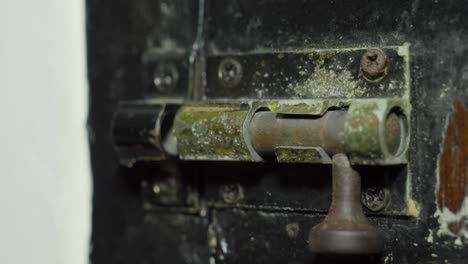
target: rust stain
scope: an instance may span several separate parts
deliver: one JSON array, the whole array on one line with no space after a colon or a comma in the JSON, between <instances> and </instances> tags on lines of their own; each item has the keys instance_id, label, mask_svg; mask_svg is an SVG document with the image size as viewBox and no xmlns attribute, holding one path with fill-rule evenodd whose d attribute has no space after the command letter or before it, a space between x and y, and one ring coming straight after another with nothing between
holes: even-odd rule
<instances>
[{"instance_id":1,"label":"rust stain","mask_svg":"<svg viewBox=\"0 0 468 264\"><path fill-rule=\"evenodd\" d=\"M457 99L453 101L453 111L449 118L441 153L439 161L439 187L437 195L438 208L448 208L451 212L455 214L461 210L464 199L467 195L468 185L468 111L461 100ZM459 223L449 223L449 229L456 234L465 227Z\"/></svg>"}]
</instances>

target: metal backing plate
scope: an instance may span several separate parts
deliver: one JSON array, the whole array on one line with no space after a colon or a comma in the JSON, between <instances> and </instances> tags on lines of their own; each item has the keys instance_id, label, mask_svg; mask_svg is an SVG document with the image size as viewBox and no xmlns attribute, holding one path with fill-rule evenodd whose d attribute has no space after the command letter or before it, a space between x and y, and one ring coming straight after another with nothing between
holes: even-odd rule
<instances>
[{"instance_id":1,"label":"metal backing plate","mask_svg":"<svg viewBox=\"0 0 468 264\"><path fill-rule=\"evenodd\" d=\"M288 99L352 98L406 98L409 93L409 85L405 76L409 75L408 62L408 46L382 48L382 51L386 54L388 62L386 77L379 81L369 81L364 78L360 68L362 55L368 48L348 49L314 50L276 51L260 50L250 53L217 54L206 59L206 68L207 84L205 94L205 99L226 98ZM230 84L223 81L222 75L227 59L237 63L242 68L241 72L237 73L239 80Z\"/></svg>"}]
</instances>

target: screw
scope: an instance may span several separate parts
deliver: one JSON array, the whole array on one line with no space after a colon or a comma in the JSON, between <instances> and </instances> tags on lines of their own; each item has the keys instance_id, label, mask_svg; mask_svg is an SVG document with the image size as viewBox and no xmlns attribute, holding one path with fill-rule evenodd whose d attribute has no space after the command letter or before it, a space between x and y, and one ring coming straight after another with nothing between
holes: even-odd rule
<instances>
[{"instance_id":1,"label":"screw","mask_svg":"<svg viewBox=\"0 0 468 264\"><path fill-rule=\"evenodd\" d=\"M238 184L228 184L230 185L225 185L221 186L220 190L220 194L223 200L226 204L236 204L240 202L244 199L244 194L242 186Z\"/></svg>"},{"instance_id":2,"label":"screw","mask_svg":"<svg viewBox=\"0 0 468 264\"><path fill-rule=\"evenodd\" d=\"M176 180L174 177L169 177L166 179L161 179L153 181L152 188L152 190L154 194L154 198L156 199L157 203L166 204L170 204L178 201L178 188Z\"/></svg>"},{"instance_id":3,"label":"screw","mask_svg":"<svg viewBox=\"0 0 468 264\"><path fill-rule=\"evenodd\" d=\"M157 66L153 74L153 83L157 90L162 93L166 93L172 91L176 86L179 77L176 66L171 64L167 65L164 65L162 64Z\"/></svg>"},{"instance_id":4,"label":"screw","mask_svg":"<svg viewBox=\"0 0 468 264\"><path fill-rule=\"evenodd\" d=\"M288 223L285 228L287 233L290 238L296 238L299 232L300 228L299 229L299 224L296 222L292 222L294 223Z\"/></svg>"},{"instance_id":5,"label":"screw","mask_svg":"<svg viewBox=\"0 0 468 264\"><path fill-rule=\"evenodd\" d=\"M377 212L380 211L385 208L389 204L390 200L390 194L389 190L382 188L367 188L363 193L362 191L361 200L364 206L368 209L373 212Z\"/></svg>"},{"instance_id":6,"label":"screw","mask_svg":"<svg viewBox=\"0 0 468 264\"><path fill-rule=\"evenodd\" d=\"M220 63L218 71L218 77L222 82L224 85L229 86L233 86L237 85L240 81L242 77L242 67L240 63L236 60L232 58L226 58Z\"/></svg>"},{"instance_id":7,"label":"screw","mask_svg":"<svg viewBox=\"0 0 468 264\"><path fill-rule=\"evenodd\" d=\"M363 74L368 80L375 81L385 76L387 65L387 59L385 54L383 51L376 49L368 49L363 55L361 59L361 69Z\"/></svg>"}]
</instances>

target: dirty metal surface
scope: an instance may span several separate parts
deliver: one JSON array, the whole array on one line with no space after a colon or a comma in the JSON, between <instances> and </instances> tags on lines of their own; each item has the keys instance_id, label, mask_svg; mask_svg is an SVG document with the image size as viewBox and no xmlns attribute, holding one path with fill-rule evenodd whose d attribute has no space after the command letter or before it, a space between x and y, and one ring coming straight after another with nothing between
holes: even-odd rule
<instances>
[{"instance_id":1,"label":"dirty metal surface","mask_svg":"<svg viewBox=\"0 0 468 264\"><path fill-rule=\"evenodd\" d=\"M260 50L250 53L217 54L211 57L209 53L206 60L207 68L207 85L204 97L208 99L225 98L292 99L331 98L400 98L408 96L408 84L404 76L408 70L407 57L409 51L407 46L382 48L389 58L387 75L379 82L367 81L361 70L361 59L367 48L319 50L298 50L288 51ZM242 73L241 80L233 85L225 85L219 77L220 64L227 58L237 61L242 67Z\"/></svg>"},{"instance_id":2,"label":"dirty metal surface","mask_svg":"<svg viewBox=\"0 0 468 264\"><path fill-rule=\"evenodd\" d=\"M176 106L164 101L160 106L150 104L150 100L122 103L113 119L113 137L120 160L124 165L139 160L160 160L174 158L185 160L251 161L262 161L276 154L278 162L290 162L329 163L331 156L339 152L349 155L353 165L386 165L407 163L407 154L409 136L410 107L406 99L354 99L347 102L332 100L316 100L255 101L247 100L242 102L232 101L186 102ZM312 153L316 158L298 158L298 148L307 147L315 152L300 152L310 157Z\"/></svg>"},{"instance_id":3,"label":"dirty metal surface","mask_svg":"<svg viewBox=\"0 0 468 264\"><path fill-rule=\"evenodd\" d=\"M310 230L308 242L311 252L324 255L374 255L380 253L383 247L383 240L381 232L369 223L363 212L361 202L361 178L359 173L351 167L348 157L344 153L339 153L333 156L332 167L332 189L331 204L326 217L322 222L314 226Z\"/></svg>"},{"instance_id":4,"label":"dirty metal surface","mask_svg":"<svg viewBox=\"0 0 468 264\"><path fill-rule=\"evenodd\" d=\"M251 160L249 151L246 145L242 131L245 120L249 111L241 108L239 105L231 105L221 104L223 105L184 106L178 113L175 120L174 127L179 155L182 159L199 160Z\"/></svg>"},{"instance_id":5,"label":"dirty metal surface","mask_svg":"<svg viewBox=\"0 0 468 264\"><path fill-rule=\"evenodd\" d=\"M320 163L327 164L331 163L331 160L327 153L320 147L300 147L302 146L285 147L279 146L274 149L275 154L276 158L279 163Z\"/></svg>"},{"instance_id":6,"label":"dirty metal surface","mask_svg":"<svg viewBox=\"0 0 468 264\"><path fill-rule=\"evenodd\" d=\"M382 211L375 213L365 209L370 222L383 232L385 244L382 254L370 259L357 259L355 263L465 263L468 256L466 232L444 225L452 222L461 223L465 202L461 187L450 183L463 183L461 173L455 173L459 161L439 163L457 146L461 149L460 137L446 136L461 129L450 120L455 98L468 106L468 37L466 32L468 7L463 0L443 1L319 1L246 0L226 1L105 0L101 1L87 0L88 76L90 81L89 136L94 183L92 249L90 258L93 263L265 263L349 263L350 258L343 260L308 254L308 229L322 220L330 202L330 171L312 165L298 166L265 164L202 163L182 162L175 182L180 192L159 196L154 192L165 193L166 179L160 169L141 164L138 171L120 167L114 151L111 136L111 120L119 101L158 97L203 99L203 95L225 98L227 89L238 97L285 96L289 90L283 89L254 89L250 90L221 87L225 91L218 94L209 85L199 91L193 88L204 86L202 66L224 54L245 58L258 51L333 50L394 47L410 43L410 64L411 135L408 156L410 164L405 167L392 166L384 171L358 167L364 187L391 189L392 196L388 210L405 211L403 216ZM368 82L359 75L360 60L356 57L347 72L334 75L336 81L361 82L373 88L376 83ZM319 69L309 62L309 76L301 76L298 70L287 74L304 82L316 72L330 77L332 58L328 58ZM186 85L185 89L166 92L160 86L176 67L178 84ZM298 56L293 61L305 63L309 58L293 52L283 55ZM213 72L204 76L215 79L219 65L213 65ZM389 63L389 75L378 82L387 85L392 67ZM258 77L251 76L249 81L265 78L264 73ZM401 170L410 170L410 182ZM158 67L164 62L175 67ZM295 96L307 95L300 90ZM278 55L268 60L279 61ZM197 198L188 198L195 191ZM437 197L443 192L442 203ZM379 89L367 92L379 94ZM172 173L170 169L164 168L165 173ZM163 59L162 54L173 54ZM167 185L174 186L172 178ZM228 189L229 195L220 195ZM244 197L238 195L241 188Z\"/></svg>"},{"instance_id":7,"label":"dirty metal surface","mask_svg":"<svg viewBox=\"0 0 468 264\"><path fill-rule=\"evenodd\" d=\"M225 208L245 208L296 212L322 213L327 211L330 203L331 188L331 169L330 165L282 164L278 166L269 163L240 163L221 164L216 162L203 163L201 174L204 175L203 199L211 206ZM392 194L391 203L378 214L406 218L410 218L413 212L408 212L405 199L406 189L406 166L393 166L384 170L374 167L358 167L362 177L363 189L372 188L388 188ZM223 201L222 191L225 186L238 185L242 187L244 199L234 204L228 204ZM220 170L224 171L222 178L218 174ZM248 172L255 171L254 175ZM370 210L365 212L372 213Z\"/></svg>"},{"instance_id":8,"label":"dirty metal surface","mask_svg":"<svg viewBox=\"0 0 468 264\"><path fill-rule=\"evenodd\" d=\"M314 146L324 149L331 155L344 150L344 128L345 120L347 115L346 111L329 111L324 115L319 117L315 116L293 116L295 115L279 116L274 112L265 111L257 113L253 116L249 130L252 141L254 147L259 153L269 155L276 151L276 147L289 146L295 147L300 146Z\"/></svg>"}]
</instances>

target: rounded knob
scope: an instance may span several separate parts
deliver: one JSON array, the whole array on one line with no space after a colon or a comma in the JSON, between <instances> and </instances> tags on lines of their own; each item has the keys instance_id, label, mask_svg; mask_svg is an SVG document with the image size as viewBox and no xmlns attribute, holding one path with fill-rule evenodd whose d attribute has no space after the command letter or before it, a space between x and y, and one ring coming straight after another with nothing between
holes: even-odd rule
<instances>
[{"instance_id":1,"label":"rounded knob","mask_svg":"<svg viewBox=\"0 0 468 264\"><path fill-rule=\"evenodd\" d=\"M327 216L322 222L311 229L309 235L309 247L312 252L329 255L343 254L358 255L378 254L383 248L383 239L379 233L367 220L363 212L360 199L361 193L360 175L356 171L351 168L349 161L346 155L342 154L337 154L333 156L332 172L333 176L332 202Z\"/></svg>"}]
</instances>

